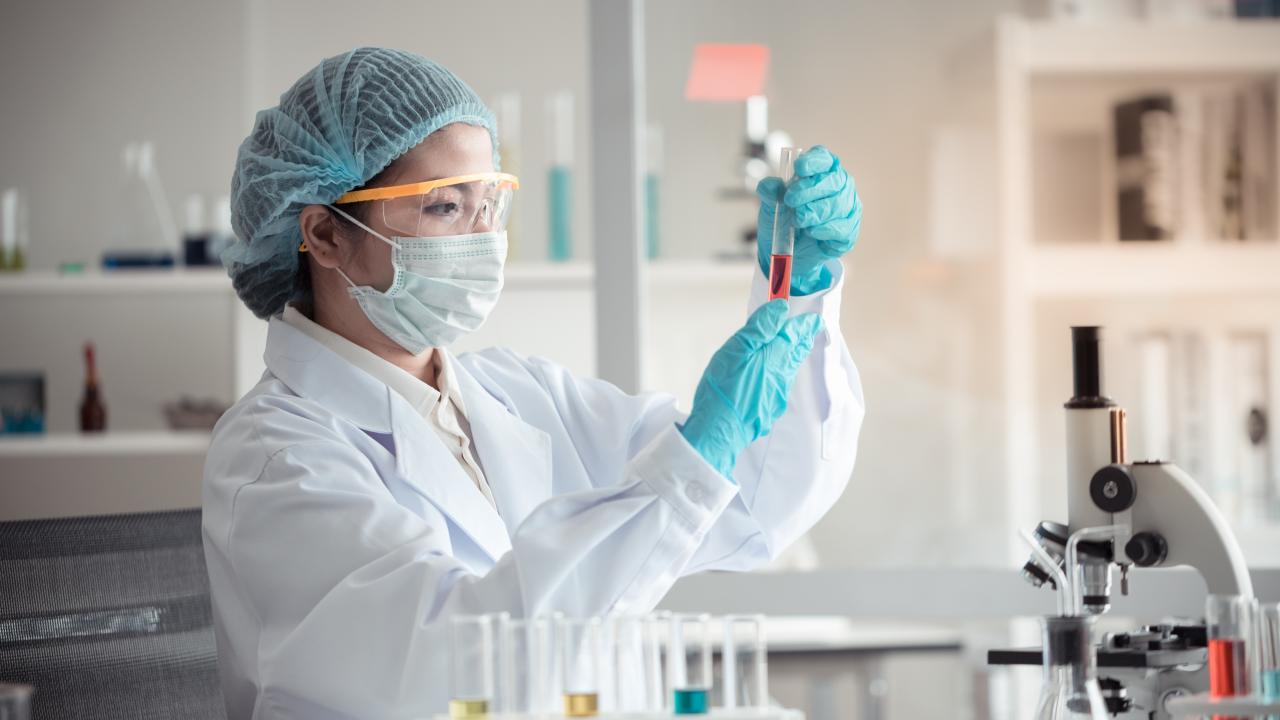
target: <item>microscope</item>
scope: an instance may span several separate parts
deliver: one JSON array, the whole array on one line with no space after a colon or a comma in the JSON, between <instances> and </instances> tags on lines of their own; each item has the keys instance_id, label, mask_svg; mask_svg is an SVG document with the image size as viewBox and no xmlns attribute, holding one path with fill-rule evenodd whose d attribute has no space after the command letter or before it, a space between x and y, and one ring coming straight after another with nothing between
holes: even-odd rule
<instances>
[{"instance_id":1,"label":"microscope","mask_svg":"<svg viewBox=\"0 0 1280 720\"><path fill-rule=\"evenodd\" d=\"M1035 553L1022 569L1022 576L1035 586L1056 585L1061 574L1043 565L1045 554L1079 584L1081 612L1097 616L1110 609L1113 567L1120 568L1120 593L1128 595L1130 568L1189 566L1201 573L1210 594L1253 595L1252 584L1245 560L1231 529L1205 492L1188 474L1169 462L1154 460L1131 462L1127 459L1126 412L1103 394L1100 327L1072 327L1074 395L1066 404L1068 523L1042 522L1033 536L1045 553ZM1116 718L1154 720L1171 718L1165 703L1174 696L1207 691L1207 638L1203 623L1149 625L1131 632L1106 634L1096 646L1099 682L1109 713ZM1041 665L1040 649L990 650L987 662L992 665ZM1071 535L1085 528L1116 526L1112 531L1076 540L1075 554L1067 552ZM1077 555L1078 569L1065 564L1071 554Z\"/></svg>"}]
</instances>

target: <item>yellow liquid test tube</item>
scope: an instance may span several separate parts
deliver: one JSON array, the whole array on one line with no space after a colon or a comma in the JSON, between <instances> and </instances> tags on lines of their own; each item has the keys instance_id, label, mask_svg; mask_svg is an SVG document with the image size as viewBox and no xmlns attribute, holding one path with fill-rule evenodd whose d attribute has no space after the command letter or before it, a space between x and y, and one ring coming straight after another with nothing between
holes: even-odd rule
<instances>
[{"instance_id":1,"label":"yellow liquid test tube","mask_svg":"<svg viewBox=\"0 0 1280 720\"><path fill-rule=\"evenodd\" d=\"M449 713L451 720L483 720L488 717L488 701L484 699L456 699L449 702Z\"/></svg>"},{"instance_id":2,"label":"yellow liquid test tube","mask_svg":"<svg viewBox=\"0 0 1280 720\"><path fill-rule=\"evenodd\" d=\"M598 693L567 693L563 695L564 707L564 713L566 717L594 717L598 715Z\"/></svg>"}]
</instances>

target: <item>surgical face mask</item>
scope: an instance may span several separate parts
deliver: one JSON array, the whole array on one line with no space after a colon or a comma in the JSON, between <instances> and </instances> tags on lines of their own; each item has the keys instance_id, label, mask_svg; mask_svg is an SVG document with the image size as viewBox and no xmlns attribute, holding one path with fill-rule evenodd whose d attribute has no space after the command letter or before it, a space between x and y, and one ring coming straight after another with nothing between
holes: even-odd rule
<instances>
[{"instance_id":1,"label":"surgical face mask","mask_svg":"<svg viewBox=\"0 0 1280 720\"><path fill-rule=\"evenodd\" d=\"M503 268L507 250L506 231L435 237L385 237L333 205L329 207L392 247L393 282L385 293L369 286L357 286L342 270L337 270L350 285L349 292L369 319L382 333L412 354L420 354L430 347L444 347L466 334L481 327L498 300L503 284Z\"/></svg>"}]
</instances>

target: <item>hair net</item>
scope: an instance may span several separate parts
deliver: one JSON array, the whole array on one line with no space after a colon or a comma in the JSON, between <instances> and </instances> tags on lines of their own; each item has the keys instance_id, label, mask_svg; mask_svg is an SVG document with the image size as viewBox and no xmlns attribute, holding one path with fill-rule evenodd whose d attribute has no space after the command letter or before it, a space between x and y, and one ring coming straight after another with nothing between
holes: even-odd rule
<instances>
[{"instance_id":1,"label":"hair net","mask_svg":"<svg viewBox=\"0 0 1280 720\"><path fill-rule=\"evenodd\" d=\"M240 146L231 187L232 222L237 239L221 256L239 298L261 319L282 311L287 302L305 291L298 279L300 234L298 218L304 205L331 203L345 192L361 186L431 133L448 124L460 122L487 128L493 141L496 165L497 143L494 117L475 92L447 69L419 55L399 50L363 47L324 60L282 95L277 106L258 112L252 132Z\"/></svg>"}]
</instances>

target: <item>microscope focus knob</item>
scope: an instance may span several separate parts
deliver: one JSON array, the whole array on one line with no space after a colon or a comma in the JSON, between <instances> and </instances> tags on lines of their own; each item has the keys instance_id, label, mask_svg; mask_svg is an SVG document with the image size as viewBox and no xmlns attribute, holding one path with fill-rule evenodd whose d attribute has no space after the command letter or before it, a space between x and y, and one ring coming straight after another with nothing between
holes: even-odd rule
<instances>
[{"instance_id":1,"label":"microscope focus knob","mask_svg":"<svg viewBox=\"0 0 1280 720\"><path fill-rule=\"evenodd\" d=\"M1168 549L1166 540L1157 533L1144 531L1136 534L1130 538L1125 547L1125 552L1135 565L1142 567L1149 567L1161 564L1167 556Z\"/></svg>"},{"instance_id":2,"label":"microscope focus knob","mask_svg":"<svg viewBox=\"0 0 1280 720\"><path fill-rule=\"evenodd\" d=\"M1134 479L1128 469L1120 465L1110 465L1097 471L1090 481L1090 496L1095 505L1101 510L1111 513L1123 512L1132 506L1136 500L1137 488Z\"/></svg>"}]
</instances>

